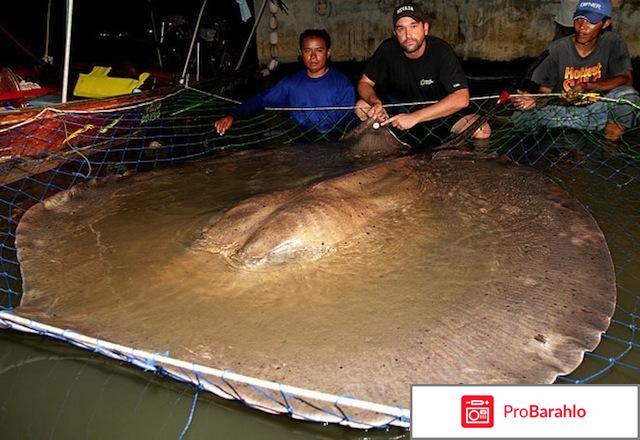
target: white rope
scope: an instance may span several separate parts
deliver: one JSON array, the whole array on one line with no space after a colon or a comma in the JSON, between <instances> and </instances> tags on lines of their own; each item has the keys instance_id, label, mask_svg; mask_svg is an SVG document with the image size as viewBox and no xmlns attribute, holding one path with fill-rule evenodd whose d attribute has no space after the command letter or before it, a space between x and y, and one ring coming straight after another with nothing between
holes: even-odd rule
<instances>
[{"instance_id":1,"label":"white rope","mask_svg":"<svg viewBox=\"0 0 640 440\"><path fill-rule=\"evenodd\" d=\"M0 311L0 323L7 327L26 332L41 332L64 339L68 339L94 349L107 350L119 353L130 353L132 357L155 363L161 363L175 368L216 377L225 380L229 380L271 391L323 402L334 405L339 403L340 406L355 408L389 416L398 419L390 423L396 426L409 427L410 410L356 399L349 397L339 396L307 389L285 385L278 383L255 378L179 360L157 353L153 353L90 337L84 335L72 330L66 330L21 317L12 312ZM340 423L360 428L369 426L347 420L341 418ZM189 376L186 380L194 382Z\"/></svg>"},{"instance_id":2,"label":"white rope","mask_svg":"<svg viewBox=\"0 0 640 440\"><path fill-rule=\"evenodd\" d=\"M352 110L359 107L358 106L332 106L310 107L265 107L265 110L272 111L303 111L326 110ZM602 96L595 94L588 93L579 95L587 99L592 99L606 102L630 105L640 110L640 106L628 100L622 98L616 99ZM382 105L383 108L409 106L430 105L437 103L437 99L432 101L419 101L385 104ZM561 97L565 95L562 93L546 93L530 94L527 93L523 94L511 95L513 96L530 97L534 98ZM470 98L470 101L480 101L497 99L501 95L487 95L483 96ZM365 109L370 107L360 107L358 108Z\"/></svg>"},{"instance_id":3,"label":"white rope","mask_svg":"<svg viewBox=\"0 0 640 440\"><path fill-rule=\"evenodd\" d=\"M128 106L122 106L106 109L80 110L68 110L60 109L53 107L47 108L52 111L57 113L80 114L95 114L116 112L121 111L130 110L150 105L151 104L162 101L182 93L187 89L182 88L176 91L160 97L148 100L145 100L137 104L133 104Z\"/></svg>"},{"instance_id":4,"label":"white rope","mask_svg":"<svg viewBox=\"0 0 640 440\"><path fill-rule=\"evenodd\" d=\"M0 129L0 133L1 133L26 125L43 117L44 113L51 112L61 114L95 114L117 112L134 109L150 105L154 103L159 102L177 95L184 92L188 88L180 88L179 90L160 97L143 101L137 104L133 104L128 106L123 106L106 109L80 110L67 110L54 107L45 107L35 115L18 123L9 126L5 128ZM197 89L189 89L193 91Z\"/></svg>"},{"instance_id":5,"label":"white rope","mask_svg":"<svg viewBox=\"0 0 640 440\"><path fill-rule=\"evenodd\" d=\"M203 90L188 86L184 88L204 95L235 104L241 104L241 101L236 100L219 95L210 93Z\"/></svg>"},{"instance_id":6,"label":"white rope","mask_svg":"<svg viewBox=\"0 0 640 440\"><path fill-rule=\"evenodd\" d=\"M600 101L612 103L617 104L622 104L631 106L640 111L640 106L633 102L623 98L610 98L605 96L601 96L596 93L577 93L578 98L583 99L591 99L595 101ZM542 97L540 98L551 97L562 97L566 95L563 93L544 93L540 94L519 94L515 96L531 97L535 98Z\"/></svg>"},{"instance_id":7,"label":"white rope","mask_svg":"<svg viewBox=\"0 0 640 440\"><path fill-rule=\"evenodd\" d=\"M90 160L83 154L81 150L72 145L73 144L68 143L68 145L71 149L71 150L77 154L84 160L88 167L88 171L87 174L78 173L76 174L82 177L82 178L87 179L91 176L92 172L92 166Z\"/></svg>"},{"instance_id":8,"label":"white rope","mask_svg":"<svg viewBox=\"0 0 640 440\"><path fill-rule=\"evenodd\" d=\"M44 114L48 111L52 110L53 109L49 107L45 107L33 117L26 119L18 123L9 126L5 128L0 129L0 133L2 133L19 127L27 124L38 119Z\"/></svg>"},{"instance_id":9,"label":"white rope","mask_svg":"<svg viewBox=\"0 0 640 440\"><path fill-rule=\"evenodd\" d=\"M186 88L209 97L228 102L235 104L241 104L240 101L235 100L211 93L188 86L184 87ZM184 108L170 114L170 116L175 116L183 113L211 102L211 100L207 100Z\"/></svg>"},{"instance_id":10,"label":"white rope","mask_svg":"<svg viewBox=\"0 0 640 440\"><path fill-rule=\"evenodd\" d=\"M265 110L274 111L302 111L325 110L353 110L359 107L355 105L350 106L332 106L310 107L265 107ZM383 104L382 107L386 108L407 106L430 105L437 103L436 99L431 101L418 101L397 103ZM489 95L487 96L470 98L471 101L475 101L495 99L499 98L500 95ZM358 108L365 109L370 107L360 107Z\"/></svg>"},{"instance_id":11,"label":"white rope","mask_svg":"<svg viewBox=\"0 0 640 440\"><path fill-rule=\"evenodd\" d=\"M191 91L217 99L238 105L241 101L236 100L219 95L210 93L190 86L184 86L174 92L153 99L145 100L139 103L127 106L123 106L106 109L78 110L69 110L52 107L45 107L35 115L18 123L0 129L0 133L28 124L43 117L46 112L53 112L59 114L95 114L116 112L130 110L150 105L170 98L186 91ZM205 104L206 102L196 104L194 107ZM176 114L182 113L182 110L175 113Z\"/></svg>"},{"instance_id":12,"label":"white rope","mask_svg":"<svg viewBox=\"0 0 640 440\"><path fill-rule=\"evenodd\" d=\"M187 90L192 91L219 100L238 105L243 102L220 95L211 93L189 86L184 86L176 91L151 100L146 100L137 104L126 106L107 109L79 110L66 110L53 107L46 107L34 116L13 125L0 129L0 133L25 125L41 118L48 111L60 114L94 114L115 112L129 110L149 105L175 96ZM265 111L311 111L334 110L356 110L357 106L353 105L351 106L331 106L309 107L265 107ZM614 99L585 93L585 97L607 102L625 104L630 105L640 110L640 107L632 102L624 99ZM383 108L424 105L431 105L439 101L418 101L387 104L383 104ZM518 96L538 98L551 97L562 97L563 93L540 93L538 94L518 94ZM471 97L469 101L480 101L497 99L501 95L487 95L478 97ZM192 109L210 102L211 101L205 101L177 111L170 115L173 116L183 113L188 110ZM366 110L369 107L359 107Z\"/></svg>"}]
</instances>

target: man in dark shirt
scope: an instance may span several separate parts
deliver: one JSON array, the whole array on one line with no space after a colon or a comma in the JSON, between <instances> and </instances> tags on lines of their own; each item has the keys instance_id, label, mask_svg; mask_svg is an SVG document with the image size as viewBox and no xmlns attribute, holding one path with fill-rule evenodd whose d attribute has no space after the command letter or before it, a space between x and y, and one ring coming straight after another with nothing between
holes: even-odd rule
<instances>
[{"instance_id":1,"label":"man in dark shirt","mask_svg":"<svg viewBox=\"0 0 640 440\"><path fill-rule=\"evenodd\" d=\"M514 122L523 129L531 129L537 126L562 127L589 130L604 130L605 136L611 140L617 140L625 129L635 125L638 111L627 105L600 100L587 106L581 96L587 93L599 93L613 100L624 99L635 104L640 104L640 98L637 91L632 88L632 68L628 49L623 39L615 31L602 32L611 25L612 4L610 0L590 0L579 2L574 15L574 35L565 37L552 42L548 48L549 54L534 71L532 80L539 85L539 93L561 93L563 98L567 103L576 104L571 106L543 105L530 96L514 96L511 101L517 110L530 110L536 108L534 112L527 112L514 115Z\"/></svg>"},{"instance_id":2,"label":"man in dark shirt","mask_svg":"<svg viewBox=\"0 0 640 440\"><path fill-rule=\"evenodd\" d=\"M393 15L394 37L382 42L367 65L357 87L361 99L356 106L356 113L363 120L370 118L403 130L409 129L418 124L452 115L468 107L469 103L468 83L457 57L450 46L441 39L429 35L429 24L417 5L409 2L395 8ZM393 101L407 103L437 101L412 112L400 113L390 117L383 106L383 99L388 102ZM460 131L475 120L475 115L468 115L455 125L456 131ZM490 134L490 128L486 124L473 135L478 138L487 138Z\"/></svg>"}]
</instances>

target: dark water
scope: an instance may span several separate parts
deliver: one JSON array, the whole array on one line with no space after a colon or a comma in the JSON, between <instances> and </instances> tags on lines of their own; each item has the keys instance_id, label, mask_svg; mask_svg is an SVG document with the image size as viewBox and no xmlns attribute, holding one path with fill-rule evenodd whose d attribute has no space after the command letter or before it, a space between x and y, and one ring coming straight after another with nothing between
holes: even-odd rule
<instances>
[{"instance_id":1,"label":"dark water","mask_svg":"<svg viewBox=\"0 0 640 440\"><path fill-rule=\"evenodd\" d=\"M177 439L187 423L194 396L195 389L76 348L38 336L23 335L2 331L0 337L0 438L5 439L147 439ZM191 426L185 438L198 439L202 438L321 439L369 439L408 438L408 434L402 430L363 432L335 426L329 426L293 421L286 417L273 416L249 409L236 402L229 402L204 394L200 394Z\"/></svg>"},{"instance_id":2,"label":"dark water","mask_svg":"<svg viewBox=\"0 0 640 440\"><path fill-rule=\"evenodd\" d=\"M0 330L0 438L57 439L94 438L178 438L188 421L196 390L192 387L71 346L67 344L36 335L26 335ZM263 438L270 439L291 438L295 439L318 438L392 438L408 436L405 430L365 432L340 427L298 422L286 417L271 416L256 410L252 410L237 402L228 402L202 392L199 398L187 438ZM312 166L305 175L311 175L318 172L317 166ZM241 186L250 186L247 175ZM197 205L205 210L203 202Z\"/></svg>"}]
</instances>

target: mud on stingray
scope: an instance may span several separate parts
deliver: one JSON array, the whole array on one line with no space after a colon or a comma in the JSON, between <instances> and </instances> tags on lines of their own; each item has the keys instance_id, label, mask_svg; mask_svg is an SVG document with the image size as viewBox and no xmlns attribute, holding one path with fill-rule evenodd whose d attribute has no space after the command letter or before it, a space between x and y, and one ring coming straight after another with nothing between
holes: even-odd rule
<instances>
[{"instance_id":1,"label":"mud on stingray","mask_svg":"<svg viewBox=\"0 0 640 440\"><path fill-rule=\"evenodd\" d=\"M549 383L580 365L584 352L594 349L610 322L615 303L615 278L611 259L603 234L587 209L544 175L503 159L468 153L440 153L429 159L419 154L364 163L330 149L290 147L224 154L207 161L107 182L84 184L58 194L31 208L18 225L17 245L25 292L18 314L76 329L86 334L154 352L169 350L173 357L286 384L393 405L409 406L409 383Z\"/></svg>"}]
</instances>

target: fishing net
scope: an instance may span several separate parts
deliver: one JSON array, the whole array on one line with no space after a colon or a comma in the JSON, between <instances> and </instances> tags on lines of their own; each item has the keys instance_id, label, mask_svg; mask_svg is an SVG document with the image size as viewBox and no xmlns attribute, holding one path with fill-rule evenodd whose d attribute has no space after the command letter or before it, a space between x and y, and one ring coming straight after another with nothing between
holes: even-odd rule
<instances>
[{"instance_id":1,"label":"fishing net","mask_svg":"<svg viewBox=\"0 0 640 440\"><path fill-rule=\"evenodd\" d=\"M296 278L281 268L270 286L260 271L221 280L244 294L206 297L223 315L233 309L247 323L279 337L281 352L262 350L254 335L234 326L216 328L220 343L210 348L192 332L181 333L172 322L172 307L191 317L196 328L209 324L216 316L201 317L203 297L193 298L176 291L158 292L143 311L126 308L136 291L129 284L109 279L111 258L91 269L83 252L56 248L56 237L46 232L69 226L81 245L84 231L117 213L122 226L139 221L119 208L123 205L158 212L137 233L165 238L175 233L163 221L173 215L151 197L144 202L127 196L161 191L152 182L169 189L162 197L187 198L170 190L194 180L189 208L219 220L238 200L224 199L218 212L206 206L209 189L231 184L249 200L267 191L289 198L298 188L324 184L348 173L379 169L389 162L388 152L363 158L363 154L347 155L338 139L360 124L349 109L270 109L253 118L237 121L225 136L217 136L212 123L236 104L205 89L186 88L121 100L90 101L63 109L47 109L37 113L14 112L0 118L0 154L2 205L2 276L0 324L7 328L44 334L173 378L270 413L287 414L295 418L360 427L408 426L410 414L402 397L376 399L376 384L391 380L394 364L421 351L416 321L401 324L387 335L387 351L376 352L378 340L348 337L361 334L367 317L384 320L378 313L401 320L408 307L390 301L384 310L374 310L365 301L352 306L363 313L333 322L304 322L293 309L342 307L331 295L349 296L349 292L325 292L324 297L304 298L305 284L297 286L297 299L286 305L276 291ZM505 285L486 280L485 288L499 293L475 323L460 318L479 301L465 296L433 298L424 319L442 319L442 328L431 329L434 341L446 342L432 353L414 356L408 364L415 370L431 362L447 365L457 376L404 377L403 394L413 382L549 382L588 383L639 382L640 373L637 327L640 280L638 276L638 170L640 131L628 128L617 142L605 139L603 131L610 105L627 119L640 115L634 103L627 100L599 100L577 113L552 95L536 111L516 112L507 104L496 107L496 96L472 100L474 114L491 113L492 136L488 140L468 141L457 149L477 151L465 156L435 151L450 138L454 117L396 134L405 145L421 147L424 164L397 165L394 172L413 176L416 166L439 179L414 183L430 187L428 203L454 206L440 214L444 220L457 215L455 207L466 202L504 232L496 267L531 268L529 275L514 270ZM509 322L528 335L533 350L548 350L548 358L527 372L515 355L501 364L475 364L466 349L446 339L461 333L475 335L474 345L492 347L490 340L517 341L518 335L501 327ZM159 256L150 242L131 237L124 252L150 253L143 273L184 276L184 285L198 289L193 280L216 257L199 253L199 266L185 267L182 253ZM57 284L70 283L78 273L95 275L96 285L83 287L75 299L46 297L52 278L37 270L46 259L63 274ZM436 228L416 240L442 254L465 248L465 237L439 236ZM291 111L319 113L335 124L332 130L321 132L294 124L288 116ZM161 347L162 338L139 334L135 325L157 318L178 346ZM425 272L439 264L454 273L463 273L468 261L482 259L471 252L454 262L433 260L415 270ZM207 230L208 225L184 215L185 233L175 239L189 247L199 239L187 231ZM393 256L395 237L370 230L380 246L375 252ZM466 240L495 245L494 230L470 229ZM329 359L370 350L380 365L354 355L350 365L333 365ZM322 326L343 326L346 336L325 341L313 329ZM560 340L541 330L531 314L544 321L563 323ZM97 316L96 328L82 328L80 316L93 314L102 307L111 307L111 315ZM342 389L333 382L334 369L343 369L359 385ZM290 333L308 333L308 347L285 360L286 347L304 342ZM100 259L109 253L108 238L93 231L91 237ZM398 215L381 217L402 234L413 234ZM98 298L89 311L82 308L102 282L111 293ZM393 268L375 269L379 283L394 285ZM485 200L509 200L510 210L492 218L495 206ZM126 331L112 338L103 324L119 320ZM279 175L282 183L265 189L261 173ZM225 363L225 356L235 345L244 349L231 366ZM42 210L57 213L48 224L31 220ZM59 317L55 308L67 301L77 308ZM508 296L511 291L536 293L537 297L523 300ZM279 326L267 327L261 315L267 308ZM286 366L297 358L306 367L294 374ZM330 258L350 258L352 247L346 246ZM388 107L389 112L409 110L416 103ZM523 166L502 163L490 154L497 153ZM565 359L563 346L574 344L580 347ZM530 220L556 217L559 221L532 225ZM250 292L263 281L269 294ZM331 269L320 264L319 276L332 275ZM432 217L411 217L421 227ZM576 253L563 240L567 237L581 251ZM315 374L324 379L318 383L304 379ZM203 183L195 183L196 175L208 176ZM300 198L313 201L314 194L303 193ZM474 216L465 211L460 224ZM466 375L475 368L485 375ZM482 265L485 274L497 269ZM336 123L335 110L344 111Z\"/></svg>"}]
</instances>

